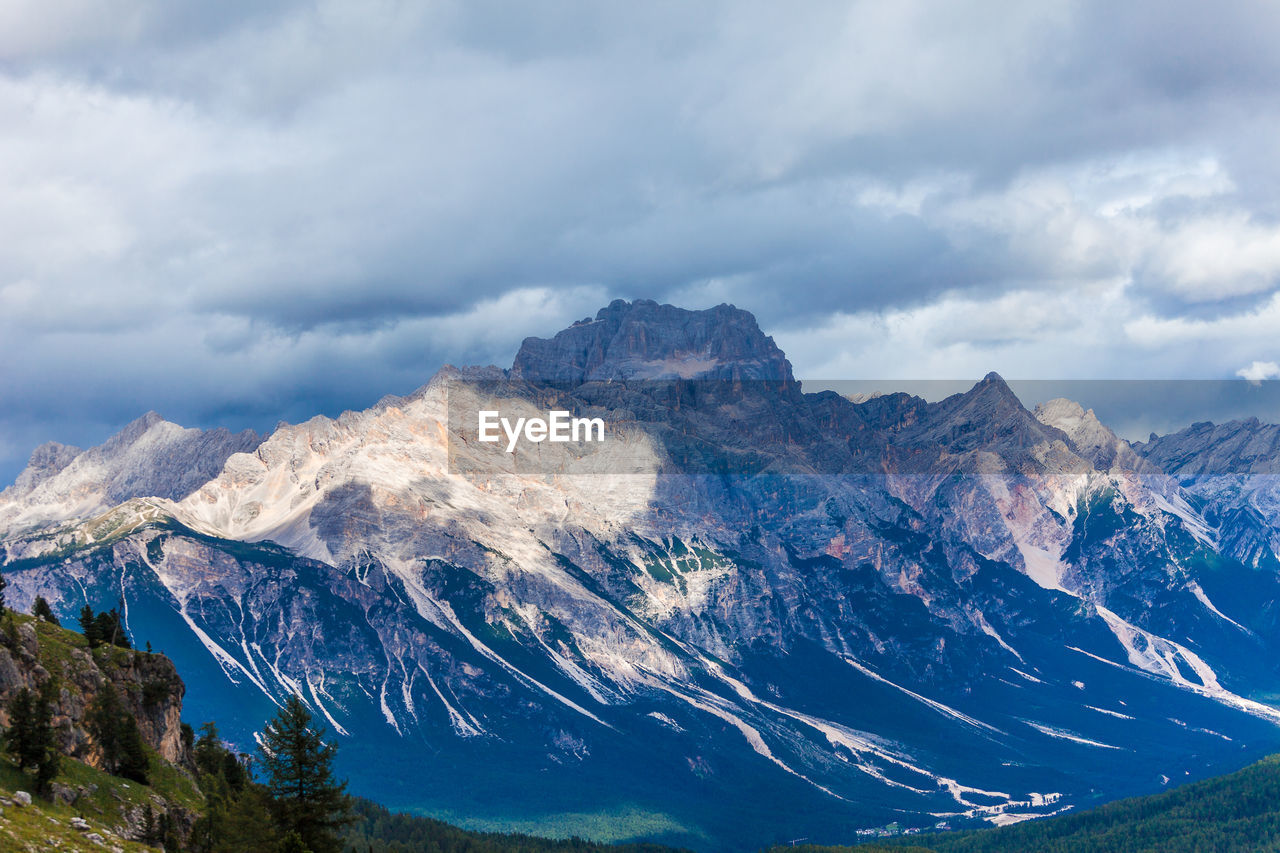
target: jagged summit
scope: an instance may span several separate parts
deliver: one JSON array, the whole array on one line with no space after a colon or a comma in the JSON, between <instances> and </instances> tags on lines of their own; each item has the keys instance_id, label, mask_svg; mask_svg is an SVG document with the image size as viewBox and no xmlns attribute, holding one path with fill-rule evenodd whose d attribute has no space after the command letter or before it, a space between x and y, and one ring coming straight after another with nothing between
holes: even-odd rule
<instances>
[{"instance_id":1,"label":"jagged summit","mask_svg":"<svg viewBox=\"0 0 1280 853\"><path fill-rule=\"evenodd\" d=\"M983 448L1011 450L1025 450L1047 442L1067 438L1059 429L1041 423L1025 406L999 374L991 372L967 391L947 398L930 407L931 417L923 426L920 437L937 441L953 452L962 452Z\"/></svg>"},{"instance_id":2,"label":"jagged summit","mask_svg":"<svg viewBox=\"0 0 1280 853\"><path fill-rule=\"evenodd\" d=\"M1060 430L1068 436L1079 453L1086 458L1099 470L1107 470L1116 467L1131 471L1150 472L1154 467L1135 452L1127 442L1120 438L1098 419L1093 409L1086 409L1077 402L1064 398L1056 398L1036 406L1034 414L1040 422Z\"/></svg>"},{"instance_id":3,"label":"jagged summit","mask_svg":"<svg viewBox=\"0 0 1280 853\"><path fill-rule=\"evenodd\" d=\"M1227 474L1280 474L1280 425L1263 423L1255 417L1218 424L1206 421L1195 423L1185 429L1162 436L1153 435L1148 442L1135 444L1135 450L1167 473L1181 477Z\"/></svg>"},{"instance_id":4,"label":"jagged summit","mask_svg":"<svg viewBox=\"0 0 1280 853\"><path fill-rule=\"evenodd\" d=\"M154 412L148 412L96 447L85 450L49 442L36 449L29 464L12 486L0 493L0 526L19 526L93 515L137 497L150 497L179 500L216 476L232 453L253 451L264 439L251 429L234 435L223 427L211 430L187 429L166 420Z\"/></svg>"},{"instance_id":5,"label":"jagged summit","mask_svg":"<svg viewBox=\"0 0 1280 853\"><path fill-rule=\"evenodd\" d=\"M26 467L19 475L14 484L10 488L17 492L24 493L28 492L40 482L56 475L64 469L82 452L81 448L51 441L38 446L33 452Z\"/></svg>"},{"instance_id":6,"label":"jagged summit","mask_svg":"<svg viewBox=\"0 0 1280 853\"><path fill-rule=\"evenodd\" d=\"M680 378L793 381L791 366L771 337L764 335L751 313L726 304L703 310L688 310L647 300L617 300L599 311L594 320L578 322L549 339L531 337L524 341L514 361L512 375L533 381L571 384L622 379L669 379Z\"/></svg>"}]
</instances>

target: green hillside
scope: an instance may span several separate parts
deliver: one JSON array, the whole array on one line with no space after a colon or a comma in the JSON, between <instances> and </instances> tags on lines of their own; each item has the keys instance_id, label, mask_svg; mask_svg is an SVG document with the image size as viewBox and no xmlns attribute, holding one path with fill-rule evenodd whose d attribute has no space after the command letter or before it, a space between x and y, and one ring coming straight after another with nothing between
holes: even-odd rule
<instances>
[{"instance_id":1,"label":"green hillside","mask_svg":"<svg viewBox=\"0 0 1280 853\"><path fill-rule=\"evenodd\" d=\"M1155 795L1123 800L1086 811L996 829L913 837L911 844L939 853L1209 853L1280 853L1280 754L1231 774L1197 782ZM785 848L790 853L828 853L845 850L864 853L866 846Z\"/></svg>"},{"instance_id":2,"label":"green hillside","mask_svg":"<svg viewBox=\"0 0 1280 853\"><path fill-rule=\"evenodd\" d=\"M73 759L64 758L56 782L80 793L73 804L67 804L41 797L33 797L31 803L24 807L15 803L16 792L32 790L30 777L20 772L7 756L0 755L0 850L102 851L117 848L127 851L155 851L157 847L139 843L130 827L130 812L161 800L188 800L191 796L191 783L171 768L169 774L157 774L158 782L143 786L112 776ZM159 770L165 763L152 754L152 767ZM73 823L77 818L83 821L79 828Z\"/></svg>"}]
</instances>

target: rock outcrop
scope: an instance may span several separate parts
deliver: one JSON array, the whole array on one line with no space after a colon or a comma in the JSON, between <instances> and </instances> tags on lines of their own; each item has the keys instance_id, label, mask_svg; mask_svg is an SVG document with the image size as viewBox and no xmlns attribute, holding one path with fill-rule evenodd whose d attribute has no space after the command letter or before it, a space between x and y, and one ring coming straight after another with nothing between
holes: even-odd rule
<instances>
[{"instance_id":1,"label":"rock outcrop","mask_svg":"<svg viewBox=\"0 0 1280 853\"><path fill-rule=\"evenodd\" d=\"M549 339L531 337L524 341L514 361L512 376L544 383L576 385L588 381L695 379L793 381L791 366L772 338L764 335L751 314L726 304L703 311L691 311L646 300L629 303L618 299L589 319L578 322Z\"/></svg>"},{"instance_id":2,"label":"rock outcrop","mask_svg":"<svg viewBox=\"0 0 1280 853\"><path fill-rule=\"evenodd\" d=\"M34 619L19 617L15 624L16 643L0 644L0 725L8 726L7 703L14 692L24 687L36 691L52 677L60 687L54 713L54 724L60 752L94 766L101 765L101 755L85 724L86 714L106 685L115 690L125 709L135 716L143 740L170 764L187 764L190 745L184 741L181 714L185 686L171 661L163 655L108 646L88 649L79 635L47 625L38 627Z\"/></svg>"}]
</instances>

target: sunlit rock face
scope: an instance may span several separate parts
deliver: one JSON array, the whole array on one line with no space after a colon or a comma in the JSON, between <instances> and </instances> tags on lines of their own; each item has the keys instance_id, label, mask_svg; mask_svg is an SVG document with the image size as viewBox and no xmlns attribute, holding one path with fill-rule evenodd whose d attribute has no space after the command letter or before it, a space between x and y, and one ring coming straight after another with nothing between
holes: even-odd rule
<instances>
[{"instance_id":1,"label":"sunlit rock face","mask_svg":"<svg viewBox=\"0 0 1280 853\"><path fill-rule=\"evenodd\" d=\"M247 745L281 696L299 692L338 735L353 788L398 805L499 820L554 815L589 828L588 814L640 809L644 834L707 849L742 849L781 839L848 841L850 828L895 820L1011 822L1239 764L1280 744L1279 713L1264 703L1279 684L1275 490L1251 466L1227 482L1201 476L1233 462L1224 440L1176 439L1176 466L1158 441L1131 447L1076 403L1058 399L1030 413L997 375L936 404L900 393L858 401L803 392L783 354L747 313L728 306L698 311L619 301L550 338L526 340L511 368L445 368L415 393L356 412L280 427L268 437L184 430L150 415L89 452L47 444L0 501L0 544L10 601L22 607L43 593L61 614L122 604L134 639L165 649L188 679L187 709ZM606 439L595 446L523 442L513 451L476 441L474 413L487 406L525 417L556 407L602 419ZM1245 424L1236 457L1245 459L1270 427ZM1194 467L1196 452L1228 455Z\"/></svg>"},{"instance_id":2,"label":"sunlit rock face","mask_svg":"<svg viewBox=\"0 0 1280 853\"><path fill-rule=\"evenodd\" d=\"M230 455L253 451L263 439L251 430L234 435L222 428L208 431L185 429L150 411L100 446L85 451L51 442L36 449L26 470L21 473L14 484L0 493L0 529L15 530L97 515L133 498L152 497L179 500L219 474Z\"/></svg>"}]
</instances>

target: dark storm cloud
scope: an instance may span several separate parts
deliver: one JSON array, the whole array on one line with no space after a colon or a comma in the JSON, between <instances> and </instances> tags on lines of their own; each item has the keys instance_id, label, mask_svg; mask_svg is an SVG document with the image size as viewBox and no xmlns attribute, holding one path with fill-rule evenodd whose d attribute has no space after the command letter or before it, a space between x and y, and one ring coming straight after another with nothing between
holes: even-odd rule
<instances>
[{"instance_id":1,"label":"dark storm cloud","mask_svg":"<svg viewBox=\"0 0 1280 853\"><path fill-rule=\"evenodd\" d=\"M1277 13L1249 4L970 3L647 4L459 2L95 3L5 3L0 18L0 364L0 480L8 480L39 438L91 443L148 408L187 424L266 427L412 390L444 362L508 362L522 336L550 333L618 296L656 298L699 307L727 300L757 312L805 375L980 376L989 369L1059 376L1222 376L1279 358L1268 334L1280 312L1280 169L1270 143L1280 131Z\"/></svg>"}]
</instances>

